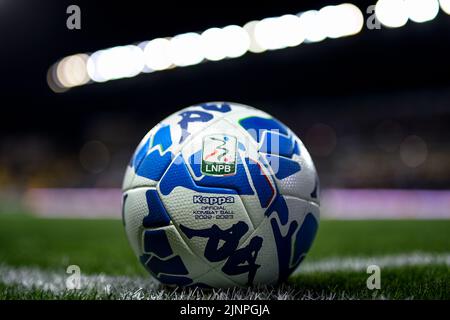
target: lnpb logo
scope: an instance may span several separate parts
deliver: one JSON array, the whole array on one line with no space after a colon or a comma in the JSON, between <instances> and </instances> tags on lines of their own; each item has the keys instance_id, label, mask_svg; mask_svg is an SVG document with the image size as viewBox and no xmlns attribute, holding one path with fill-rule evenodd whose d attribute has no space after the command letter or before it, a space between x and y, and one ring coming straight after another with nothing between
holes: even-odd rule
<instances>
[{"instance_id":1,"label":"lnpb logo","mask_svg":"<svg viewBox=\"0 0 450 320\"><path fill-rule=\"evenodd\" d=\"M206 175L222 176L235 174L236 170L236 138L232 136L224 134L215 134L204 137L203 144L201 172Z\"/></svg>"}]
</instances>

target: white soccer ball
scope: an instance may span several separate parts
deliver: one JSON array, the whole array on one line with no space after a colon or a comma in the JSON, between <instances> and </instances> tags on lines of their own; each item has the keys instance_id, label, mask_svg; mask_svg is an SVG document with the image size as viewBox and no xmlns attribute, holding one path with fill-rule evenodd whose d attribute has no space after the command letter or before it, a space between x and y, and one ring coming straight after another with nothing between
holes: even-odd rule
<instances>
[{"instance_id":1,"label":"white soccer ball","mask_svg":"<svg viewBox=\"0 0 450 320\"><path fill-rule=\"evenodd\" d=\"M133 250L147 270L162 283L170 285L216 287L246 286L256 284L273 284L285 280L303 260L314 239L319 224L319 190L318 179L312 159L302 142L291 130L268 114L257 109L236 103L212 102L189 107L173 114L154 127L141 141L127 168L123 184L123 221L129 242Z\"/></svg>"}]
</instances>

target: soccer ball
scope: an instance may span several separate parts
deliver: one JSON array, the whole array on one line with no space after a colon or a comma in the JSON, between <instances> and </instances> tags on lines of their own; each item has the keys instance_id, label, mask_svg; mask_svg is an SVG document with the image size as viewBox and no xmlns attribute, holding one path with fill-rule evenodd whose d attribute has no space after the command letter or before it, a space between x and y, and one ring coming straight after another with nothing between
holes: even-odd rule
<instances>
[{"instance_id":1,"label":"soccer ball","mask_svg":"<svg viewBox=\"0 0 450 320\"><path fill-rule=\"evenodd\" d=\"M126 170L123 185L123 222L130 245L144 267L163 284L183 286L218 287L247 286L255 284L273 284L285 280L303 260L313 241L318 227L319 217L319 190L318 179L312 159L300 139L286 126L266 113L251 107L234 103L212 102L189 107L173 114L151 129L138 146Z\"/></svg>"}]
</instances>

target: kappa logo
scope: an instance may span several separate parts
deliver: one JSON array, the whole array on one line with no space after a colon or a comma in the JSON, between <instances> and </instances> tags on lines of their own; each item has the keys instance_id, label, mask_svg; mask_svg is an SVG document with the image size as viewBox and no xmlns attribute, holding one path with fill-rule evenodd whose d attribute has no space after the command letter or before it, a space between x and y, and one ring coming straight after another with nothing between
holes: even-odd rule
<instances>
[{"instance_id":1,"label":"kappa logo","mask_svg":"<svg viewBox=\"0 0 450 320\"><path fill-rule=\"evenodd\" d=\"M205 137L203 141L202 159L201 172L206 175L221 176L232 175L236 173L236 138L232 136L223 134L213 134Z\"/></svg>"},{"instance_id":2,"label":"kappa logo","mask_svg":"<svg viewBox=\"0 0 450 320\"><path fill-rule=\"evenodd\" d=\"M235 203L235 201L234 197L230 196L223 196L211 197L198 195L194 195L193 198L193 203L207 204L212 205L221 205L225 203Z\"/></svg>"}]
</instances>

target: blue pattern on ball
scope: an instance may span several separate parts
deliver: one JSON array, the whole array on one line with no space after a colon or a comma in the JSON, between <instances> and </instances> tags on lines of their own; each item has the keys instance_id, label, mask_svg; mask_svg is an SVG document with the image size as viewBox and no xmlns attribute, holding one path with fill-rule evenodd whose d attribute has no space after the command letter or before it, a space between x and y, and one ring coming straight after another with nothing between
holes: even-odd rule
<instances>
[{"instance_id":1,"label":"blue pattern on ball","mask_svg":"<svg viewBox=\"0 0 450 320\"><path fill-rule=\"evenodd\" d=\"M300 171L301 167L299 163L288 158L282 157L276 155L272 155L266 154L265 157L272 168L274 172L277 179L281 180L290 176Z\"/></svg>"},{"instance_id":2,"label":"blue pattern on ball","mask_svg":"<svg viewBox=\"0 0 450 320\"><path fill-rule=\"evenodd\" d=\"M294 246L293 259L294 268L297 267L311 247L314 239L316 235L318 228L318 223L316 219L312 213L308 213L305 218L298 232L297 233Z\"/></svg>"},{"instance_id":3,"label":"blue pattern on ball","mask_svg":"<svg viewBox=\"0 0 450 320\"><path fill-rule=\"evenodd\" d=\"M262 140L261 145L259 151L263 153L274 154L283 156L291 158L294 153L294 150L296 142L292 137L289 137L274 131L275 132L267 131Z\"/></svg>"},{"instance_id":4,"label":"blue pattern on ball","mask_svg":"<svg viewBox=\"0 0 450 320\"><path fill-rule=\"evenodd\" d=\"M144 252L154 254L161 258L165 258L173 254L173 252L171 248L165 231L161 229L155 230L146 230L144 233L144 242L143 240L144 248Z\"/></svg>"},{"instance_id":5,"label":"blue pattern on ball","mask_svg":"<svg viewBox=\"0 0 450 320\"><path fill-rule=\"evenodd\" d=\"M132 167L134 167L137 175L156 181L160 179L165 170L172 160L173 154L170 152L164 152L172 145L172 141L170 131L170 126L166 125L158 129L158 131L152 136L150 136L143 146L137 151L132 163ZM147 154L149 150L154 148L154 150Z\"/></svg>"},{"instance_id":6,"label":"blue pattern on ball","mask_svg":"<svg viewBox=\"0 0 450 320\"><path fill-rule=\"evenodd\" d=\"M276 130L283 134L287 136L289 133L289 129L283 124L276 119L270 118L269 119L260 117L253 116L251 117L244 118L239 121L241 126L245 128L254 139L259 143L264 132L269 131Z\"/></svg>"},{"instance_id":7,"label":"blue pattern on ball","mask_svg":"<svg viewBox=\"0 0 450 320\"><path fill-rule=\"evenodd\" d=\"M146 199L149 211L148 215L143 219L143 226L146 228L155 228L169 225L170 221L170 218L164 206L161 201L159 196L156 190L151 189L146 192Z\"/></svg>"},{"instance_id":8,"label":"blue pattern on ball","mask_svg":"<svg viewBox=\"0 0 450 320\"><path fill-rule=\"evenodd\" d=\"M168 195L177 187L183 187L201 193L233 194L238 194L235 190L219 186L215 187L206 187L198 185L196 181L192 177L182 156L180 154L171 164L164 175L159 183L159 188L160 192L164 195Z\"/></svg>"}]
</instances>

